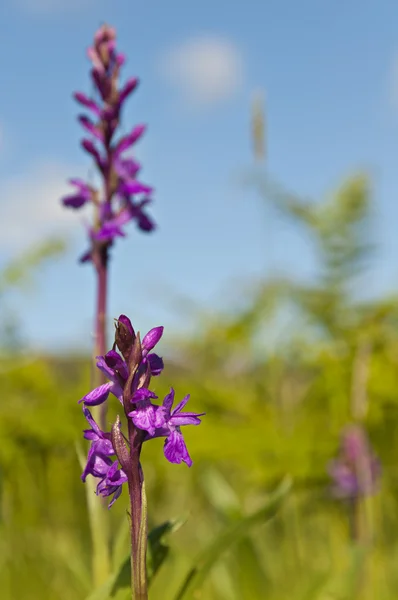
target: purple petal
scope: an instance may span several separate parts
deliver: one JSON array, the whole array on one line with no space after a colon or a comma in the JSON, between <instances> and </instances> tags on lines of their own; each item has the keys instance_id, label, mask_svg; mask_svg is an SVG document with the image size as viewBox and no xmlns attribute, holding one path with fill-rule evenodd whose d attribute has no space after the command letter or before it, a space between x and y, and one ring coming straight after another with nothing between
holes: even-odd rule
<instances>
[{"instance_id":1,"label":"purple petal","mask_svg":"<svg viewBox=\"0 0 398 600\"><path fill-rule=\"evenodd\" d=\"M132 420L135 426L140 429L147 431L150 435L154 435L155 431L155 422L156 418L155 413L155 407L149 404L149 405L139 408L127 414Z\"/></svg>"},{"instance_id":2,"label":"purple petal","mask_svg":"<svg viewBox=\"0 0 398 600\"><path fill-rule=\"evenodd\" d=\"M163 334L164 328L163 326L159 326L150 330L144 337L142 341L142 347L148 352L154 348L161 338Z\"/></svg>"},{"instance_id":3,"label":"purple petal","mask_svg":"<svg viewBox=\"0 0 398 600\"><path fill-rule=\"evenodd\" d=\"M119 225L109 222L102 226L101 229L94 234L94 239L103 242L109 242L113 241L117 237L125 237L125 234Z\"/></svg>"},{"instance_id":4,"label":"purple petal","mask_svg":"<svg viewBox=\"0 0 398 600\"><path fill-rule=\"evenodd\" d=\"M83 412L85 417L92 429L97 435L97 436L101 437L103 433L99 426L98 425L95 421L90 411L87 407L83 405Z\"/></svg>"},{"instance_id":5,"label":"purple petal","mask_svg":"<svg viewBox=\"0 0 398 600\"><path fill-rule=\"evenodd\" d=\"M139 229L146 232L150 232L154 230L156 226L154 222L143 212L141 212L138 218L138 225Z\"/></svg>"},{"instance_id":6,"label":"purple petal","mask_svg":"<svg viewBox=\"0 0 398 600\"><path fill-rule=\"evenodd\" d=\"M106 479L107 481L108 482L115 474L118 469L119 465L117 460L115 461L114 461L112 465L109 469L107 473Z\"/></svg>"},{"instance_id":7,"label":"purple petal","mask_svg":"<svg viewBox=\"0 0 398 600\"><path fill-rule=\"evenodd\" d=\"M182 408L184 408L188 401L190 397L190 394L188 394L181 400L179 404L175 407L171 413L172 416L181 411Z\"/></svg>"},{"instance_id":8,"label":"purple petal","mask_svg":"<svg viewBox=\"0 0 398 600\"><path fill-rule=\"evenodd\" d=\"M97 477L104 477L108 471L112 461L109 457L97 455L93 454L87 464L85 468L81 477L83 482L86 480L87 475L91 474L92 476Z\"/></svg>"},{"instance_id":9,"label":"purple petal","mask_svg":"<svg viewBox=\"0 0 398 600\"><path fill-rule=\"evenodd\" d=\"M127 366L125 362L119 354L115 350L111 350L104 357L106 365L110 368L115 372L119 373L126 380L128 376L128 370Z\"/></svg>"},{"instance_id":10,"label":"purple petal","mask_svg":"<svg viewBox=\"0 0 398 600\"><path fill-rule=\"evenodd\" d=\"M115 156L114 164L114 168L117 174L120 178L124 180L133 179L137 176L140 170L141 166L138 162L131 158L122 159Z\"/></svg>"},{"instance_id":11,"label":"purple petal","mask_svg":"<svg viewBox=\"0 0 398 600\"><path fill-rule=\"evenodd\" d=\"M83 430L83 435L85 439L92 441L94 441L98 439L98 434L92 429L88 429L90 430Z\"/></svg>"},{"instance_id":12,"label":"purple petal","mask_svg":"<svg viewBox=\"0 0 398 600\"><path fill-rule=\"evenodd\" d=\"M131 180L129 181L123 181L119 183L118 189L118 193L123 196L128 196L134 194L139 194L143 193L147 194L153 192L153 188L141 183L136 180Z\"/></svg>"},{"instance_id":13,"label":"purple petal","mask_svg":"<svg viewBox=\"0 0 398 600\"><path fill-rule=\"evenodd\" d=\"M81 142L81 144L84 150L93 156L96 162L100 169L103 169L104 165L104 163L99 152L92 141L86 138L84 138Z\"/></svg>"},{"instance_id":14,"label":"purple petal","mask_svg":"<svg viewBox=\"0 0 398 600\"><path fill-rule=\"evenodd\" d=\"M86 191L87 193L91 193L92 189L91 188L86 182L78 178L70 178L68 182L72 185L76 187L82 192Z\"/></svg>"},{"instance_id":15,"label":"purple petal","mask_svg":"<svg viewBox=\"0 0 398 600\"><path fill-rule=\"evenodd\" d=\"M115 59L116 65L119 67L123 66L123 65L125 62L126 58L124 54L120 53L117 53Z\"/></svg>"},{"instance_id":16,"label":"purple petal","mask_svg":"<svg viewBox=\"0 0 398 600\"><path fill-rule=\"evenodd\" d=\"M119 156L123 152L129 148L142 136L145 131L146 127L145 125L137 125L128 135L123 137L117 144L114 153L115 156Z\"/></svg>"},{"instance_id":17,"label":"purple petal","mask_svg":"<svg viewBox=\"0 0 398 600\"><path fill-rule=\"evenodd\" d=\"M169 423L173 426L177 427L187 425L200 425L201 421L197 413L179 413L169 419ZM200 416L202 416L206 413L201 413Z\"/></svg>"},{"instance_id":18,"label":"purple petal","mask_svg":"<svg viewBox=\"0 0 398 600\"><path fill-rule=\"evenodd\" d=\"M109 510L110 509L118 498L119 498L122 492L122 486L119 486L114 493L114 495L112 499L108 505Z\"/></svg>"},{"instance_id":19,"label":"purple petal","mask_svg":"<svg viewBox=\"0 0 398 600\"><path fill-rule=\"evenodd\" d=\"M145 400L152 398L154 399L159 397L155 394L155 393L148 389L144 387L143 387L139 389L133 394L131 401L133 402L137 402Z\"/></svg>"},{"instance_id":20,"label":"purple petal","mask_svg":"<svg viewBox=\"0 0 398 600\"><path fill-rule=\"evenodd\" d=\"M128 481L128 479L126 475L123 470L119 468L114 468L111 473L111 468L109 471L106 478L108 483L114 485L122 485ZM114 464L118 467L118 465L117 460Z\"/></svg>"},{"instance_id":21,"label":"purple petal","mask_svg":"<svg viewBox=\"0 0 398 600\"><path fill-rule=\"evenodd\" d=\"M134 91L140 81L136 78L132 78L130 79L129 79L121 90L119 95L119 99L118 101L120 106L123 102L124 102L129 95Z\"/></svg>"},{"instance_id":22,"label":"purple petal","mask_svg":"<svg viewBox=\"0 0 398 600\"><path fill-rule=\"evenodd\" d=\"M157 437L165 435L165 436L169 435L170 429L167 424L169 419L169 411L162 406L156 406L155 409L155 425Z\"/></svg>"},{"instance_id":23,"label":"purple petal","mask_svg":"<svg viewBox=\"0 0 398 600\"><path fill-rule=\"evenodd\" d=\"M109 395L111 384L109 383L105 383L98 387L93 390L84 396L79 402L79 403L83 402L87 405L92 406L96 406L101 404L106 401Z\"/></svg>"},{"instance_id":24,"label":"purple petal","mask_svg":"<svg viewBox=\"0 0 398 600\"><path fill-rule=\"evenodd\" d=\"M110 84L108 78L104 76L100 69L95 68L91 70L91 76L94 83L101 95L102 99L106 99L110 92Z\"/></svg>"},{"instance_id":25,"label":"purple petal","mask_svg":"<svg viewBox=\"0 0 398 600\"><path fill-rule=\"evenodd\" d=\"M111 383L110 391L122 404L123 400L123 389L119 382L115 381Z\"/></svg>"},{"instance_id":26,"label":"purple petal","mask_svg":"<svg viewBox=\"0 0 398 600\"><path fill-rule=\"evenodd\" d=\"M92 100L90 99L84 94L80 92L75 92L74 95L75 100L93 112L98 116L100 115L100 109L98 105Z\"/></svg>"},{"instance_id":27,"label":"purple petal","mask_svg":"<svg viewBox=\"0 0 398 600\"><path fill-rule=\"evenodd\" d=\"M93 250L89 249L79 258L79 262L82 263L84 263L92 261L92 251Z\"/></svg>"},{"instance_id":28,"label":"purple petal","mask_svg":"<svg viewBox=\"0 0 398 600\"><path fill-rule=\"evenodd\" d=\"M70 206L74 208L79 208L88 201L92 200L93 190L87 183L82 180L77 178L69 179L70 184L78 188L78 192L72 195L63 198L62 202L63 202L65 206Z\"/></svg>"},{"instance_id":29,"label":"purple petal","mask_svg":"<svg viewBox=\"0 0 398 600\"><path fill-rule=\"evenodd\" d=\"M115 452L111 441L107 439L101 439L103 440L98 440L94 442L94 452L97 454L105 456L111 456L115 454Z\"/></svg>"},{"instance_id":30,"label":"purple petal","mask_svg":"<svg viewBox=\"0 0 398 600\"><path fill-rule=\"evenodd\" d=\"M165 409L170 412L174 401L175 392L173 388L170 388L170 393L167 395L165 397L162 404Z\"/></svg>"},{"instance_id":31,"label":"purple petal","mask_svg":"<svg viewBox=\"0 0 398 600\"><path fill-rule=\"evenodd\" d=\"M96 359L97 360L96 365L99 370L109 379L112 381L117 381L117 377L116 376L115 371L106 364L106 361L104 356L97 356Z\"/></svg>"},{"instance_id":32,"label":"purple petal","mask_svg":"<svg viewBox=\"0 0 398 600\"><path fill-rule=\"evenodd\" d=\"M75 194L77 195L72 195L64 197L62 201L65 207L66 206L74 208L79 208L85 204L88 200L88 199L85 195L79 194Z\"/></svg>"},{"instance_id":33,"label":"purple petal","mask_svg":"<svg viewBox=\"0 0 398 600\"><path fill-rule=\"evenodd\" d=\"M183 437L181 433L177 431L174 431L166 438L164 446L164 454L167 460L172 463L177 464L184 462L190 467L192 465L192 461L189 454Z\"/></svg>"},{"instance_id":34,"label":"purple petal","mask_svg":"<svg viewBox=\"0 0 398 600\"><path fill-rule=\"evenodd\" d=\"M97 127L94 124L89 118L84 115L79 115L78 119L81 124L87 131L93 135L102 142L104 141L104 137L102 131Z\"/></svg>"},{"instance_id":35,"label":"purple petal","mask_svg":"<svg viewBox=\"0 0 398 600\"><path fill-rule=\"evenodd\" d=\"M152 376L157 376L161 373L164 368L164 366L163 359L156 354L154 353L150 353L147 357L150 367Z\"/></svg>"},{"instance_id":36,"label":"purple petal","mask_svg":"<svg viewBox=\"0 0 398 600\"><path fill-rule=\"evenodd\" d=\"M110 220L106 221L99 230L94 233L93 237L97 240L104 241L108 241L113 240L116 236L123 237L126 235L120 227L125 224L131 220L132 216L129 209L123 209L119 214Z\"/></svg>"}]
</instances>

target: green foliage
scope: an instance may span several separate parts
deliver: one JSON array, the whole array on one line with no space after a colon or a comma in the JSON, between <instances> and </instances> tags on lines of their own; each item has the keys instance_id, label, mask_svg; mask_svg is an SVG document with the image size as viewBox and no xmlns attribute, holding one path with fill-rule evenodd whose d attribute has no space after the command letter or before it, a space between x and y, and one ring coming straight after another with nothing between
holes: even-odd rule
<instances>
[{"instance_id":1,"label":"green foliage","mask_svg":"<svg viewBox=\"0 0 398 600\"><path fill-rule=\"evenodd\" d=\"M19 256L9 261L0 272L0 350L7 348L17 350L23 345L20 339L20 326L18 316L12 308L8 296L9 292L16 290L25 292L32 287L33 275L37 269L49 261L64 253L67 247L66 240L57 238L48 240L30 248Z\"/></svg>"},{"instance_id":2,"label":"green foliage","mask_svg":"<svg viewBox=\"0 0 398 600\"><path fill-rule=\"evenodd\" d=\"M197 321L197 331L188 339L181 340L174 366L166 361L166 370L156 389L160 397L173 384L179 397L190 391L193 410L208 412L200 428L186 428L187 443L195 463L191 470L165 462L160 439L146 446L143 459L152 535L148 558L152 600L173 600L183 588L187 598L214 600L375 600L395 600L398 594L398 578L395 566L398 556L398 473L394 462L398 451L398 297L360 300L355 289L357 275L371 257L371 197L367 180L361 175L348 181L332 197L321 203L305 202L263 183L267 196L312 239L319 275L310 283L285 279L269 279L247 292L244 306L237 312L228 311ZM76 403L89 386L90 357L32 357L23 361L11 356L0 360L1 405L0 410L0 587L4 600L71 600L127 597L129 539L126 492L110 511L114 577L100 596L92 595L90 569L91 548L85 493L75 448L85 421ZM382 491L368 502L364 513L368 542L357 548L350 540L346 506L333 501L328 494L327 463L336 451L342 426L353 419L363 420L383 465ZM275 486L287 474L294 479L294 488L276 514L263 525L265 508ZM284 310L295 316L278 336L275 329ZM184 525L172 534L159 524L184 518ZM109 410L109 423L116 417L116 402ZM189 572L195 585L182 588Z\"/></svg>"}]
</instances>

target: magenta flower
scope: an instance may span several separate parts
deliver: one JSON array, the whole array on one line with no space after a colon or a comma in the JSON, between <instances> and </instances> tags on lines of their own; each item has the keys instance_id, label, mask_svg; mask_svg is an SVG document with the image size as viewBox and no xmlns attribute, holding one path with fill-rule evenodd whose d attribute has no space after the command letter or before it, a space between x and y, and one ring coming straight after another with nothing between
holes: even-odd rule
<instances>
[{"instance_id":1,"label":"magenta flower","mask_svg":"<svg viewBox=\"0 0 398 600\"><path fill-rule=\"evenodd\" d=\"M100 99L94 99L81 92L74 92L74 98L81 106L89 111L90 115L82 114L77 117L87 136L82 139L81 144L84 150L93 158L103 180L103 187L101 191L78 179L69 181L78 188L76 193L63 198L63 205L77 210L90 201L95 208L95 219L88 232L91 246L80 259L83 263L98 258L106 264L109 249L117 237L125 237L124 226L133 220L142 232L152 232L155 228L155 223L146 212L146 208L151 202L152 187L145 184L137 179L140 166L134 159L125 155L139 140L145 132L145 125L137 125L126 135L114 140L120 125L121 111L125 102L138 85L138 78L131 78L123 85L119 87L120 70L124 62L124 56L116 52L116 33L114 28L104 25L96 32L93 45L88 51L88 56L92 63L91 77Z\"/></svg>"},{"instance_id":2,"label":"magenta flower","mask_svg":"<svg viewBox=\"0 0 398 600\"><path fill-rule=\"evenodd\" d=\"M163 326L152 328L140 341L140 335L136 334L130 320L124 314L117 319L114 348L103 356L97 357L97 366L109 381L88 392L79 402L84 402L83 412L92 429L84 430L84 437L92 442L88 455L87 463L82 476L84 482L88 474L100 479L97 489L97 493L104 496L113 495L110 507L120 494L122 486L128 479L133 459L132 452L136 452L140 455L142 445L157 437L165 437L164 454L168 461L175 464L184 462L191 467L192 462L180 428L189 425L199 425L204 413L184 412L183 410L189 399L189 394L173 408L175 391L172 387L160 406L155 403L157 396L150 388L151 378L160 374L163 368L163 360L153 351L163 335ZM108 397L112 393L123 405L128 427L129 441L128 445L120 429L120 420L116 421L111 434L102 431L92 417L88 407L103 403ZM117 461L111 460L115 454Z\"/></svg>"},{"instance_id":3,"label":"magenta flower","mask_svg":"<svg viewBox=\"0 0 398 600\"><path fill-rule=\"evenodd\" d=\"M180 427L188 425L199 425L201 422L200 417L205 413L182 412L182 410L188 402L190 396L186 395L180 403L172 410L172 406L174 401L174 389L171 388L170 393L164 398L163 405L158 409L157 416L157 426L159 429L155 436L166 436L164 447L164 452L165 456L169 462L180 464L183 460L188 466L192 466L192 461L188 452Z\"/></svg>"},{"instance_id":4,"label":"magenta flower","mask_svg":"<svg viewBox=\"0 0 398 600\"><path fill-rule=\"evenodd\" d=\"M89 455L93 454L105 456L111 456L115 454L112 445L110 433L106 433L102 431L94 420L88 408L84 405L83 410L84 414L92 429L84 430L84 438L91 441L91 445Z\"/></svg>"},{"instance_id":5,"label":"magenta flower","mask_svg":"<svg viewBox=\"0 0 398 600\"><path fill-rule=\"evenodd\" d=\"M170 393L164 398L162 406L150 405L149 398L157 396L147 396L145 405L137 403L135 409L129 415L133 420L136 426L148 432L147 440L157 437L166 437L164 447L164 452L165 456L169 462L177 464L184 462L190 467L192 462L183 437L180 427L188 425L199 425L201 422L200 417L206 413L181 412L188 401L190 396L186 395L180 403L173 409L172 408L175 393L172 387Z\"/></svg>"},{"instance_id":6,"label":"magenta flower","mask_svg":"<svg viewBox=\"0 0 398 600\"><path fill-rule=\"evenodd\" d=\"M119 465L118 461L114 461L107 471L106 475L99 483L97 487L96 494L105 497L114 496L108 505L109 509L120 496L122 492L122 485L128 481L128 479L126 475Z\"/></svg>"},{"instance_id":7,"label":"magenta flower","mask_svg":"<svg viewBox=\"0 0 398 600\"><path fill-rule=\"evenodd\" d=\"M367 437L365 430L359 425L351 425L344 430L342 437L339 456L330 463L328 470L333 482L332 493L335 497L343 499L352 499L373 494L377 489L381 472L381 467L379 461L374 454Z\"/></svg>"},{"instance_id":8,"label":"magenta flower","mask_svg":"<svg viewBox=\"0 0 398 600\"><path fill-rule=\"evenodd\" d=\"M100 480L96 490L97 495L108 496L113 495L113 498L109 504L109 509L121 494L123 483L127 482L127 478L125 474L119 467L118 461L113 461L112 458L115 454L111 439L111 433L103 432L93 418L89 410L84 405L83 410L84 414L92 429L84 430L84 438L91 441L91 445L88 453L86 465L81 477L84 483L89 474Z\"/></svg>"},{"instance_id":9,"label":"magenta flower","mask_svg":"<svg viewBox=\"0 0 398 600\"><path fill-rule=\"evenodd\" d=\"M77 189L76 193L68 196L64 197L63 201L64 205L74 208L79 208L88 202L90 202L93 198L95 191L93 188L81 180L79 179L70 179L69 181L71 185L75 186Z\"/></svg>"}]
</instances>

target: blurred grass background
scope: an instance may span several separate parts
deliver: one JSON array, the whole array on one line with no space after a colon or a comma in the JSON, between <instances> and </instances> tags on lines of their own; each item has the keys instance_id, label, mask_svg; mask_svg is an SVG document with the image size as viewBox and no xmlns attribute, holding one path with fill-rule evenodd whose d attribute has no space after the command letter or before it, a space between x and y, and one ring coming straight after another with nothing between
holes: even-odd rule
<instances>
[{"instance_id":1,"label":"blurred grass background","mask_svg":"<svg viewBox=\"0 0 398 600\"><path fill-rule=\"evenodd\" d=\"M273 520L255 527L228 550L213 568L198 597L208 600L268 599L321 600L334 599L395 600L398 596L398 517L398 471L395 458L398 453L398 296L362 300L356 286L358 275L365 276L367 262L376 248L372 243L372 195L367 177L358 174L322 203L306 203L276 190L267 179L256 180L259 190L311 237L318 262L318 276L310 285L284 278L266 277L247 291L241 308L231 312L228 297L222 314L198 315L192 335L176 338L173 356L164 355L166 370L155 386L160 397L173 385L179 398L191 392L190 410L207 411L200 428L187 428L185 435L194 464L192 469L170 465L163 456L161 439L145 446L143 459L151 527L171 518L183 517L187 522L169 538L172 553L153 581L152 600L172 598L196 556L225 526L258 509L285 474L293 476L294 488ZM10 328L7 306L7 290L25 283L36 267L62 250L62 245L52 243L8 266L0 277L0 301L2 305L2 348L0 364L0 588L2 600L82 600L90 595L90 541L86 501L75 448L85 423L76 401L90 388L90 357L27 355L18 339L18 318ZM366 513L370 542L362 549L350 541L347 507L330 497L327 464L336 453L342 427L353 420L363 421L383 466L381 491L367 502ZM111 510L114 544L122 557L128 548L126 491ZM116 402L110 404L109 423L118 407Z\"/></svg>"}]
</instances>

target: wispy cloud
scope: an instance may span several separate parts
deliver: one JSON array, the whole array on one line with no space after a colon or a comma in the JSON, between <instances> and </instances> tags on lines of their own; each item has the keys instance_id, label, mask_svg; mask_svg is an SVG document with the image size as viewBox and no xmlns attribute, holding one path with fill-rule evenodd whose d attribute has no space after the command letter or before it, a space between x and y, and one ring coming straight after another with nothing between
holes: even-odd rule
<instances>
[{"instance_id":1,"label":"wispy cloud","mask_svg":"<svg viewBox=\"0 0 398 600\"><path fill-rule=\"evenodd\" d=\"M205 35L188 39L170 50L160 61L160 68L163 75L168 79L170 83L176 86L184 101L197 106L207 106L221 104L234 95L243 83L244 75L244 63L242 55L238 48L233 42L225 37Z\"/></svg>"},{"instance_id":2,"label":"wispy cloud","mask_svg":"<svg viewBox=\"0 0 398 600\"><path fill-rule=\"evenodd\" d=\"M11 177L0 182L1 193L0 202L0 250L13 251L22 249L33 243L44 240L46 236L52 236L58 233L63 234L74 229L81 229L82 214L67 209L62 206L60 200L63 196L72 191L67 181L71 173L76 174L76 168L44 162L31 168L25 173Z\"/></svg>"}]
</instances>

